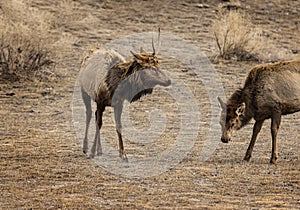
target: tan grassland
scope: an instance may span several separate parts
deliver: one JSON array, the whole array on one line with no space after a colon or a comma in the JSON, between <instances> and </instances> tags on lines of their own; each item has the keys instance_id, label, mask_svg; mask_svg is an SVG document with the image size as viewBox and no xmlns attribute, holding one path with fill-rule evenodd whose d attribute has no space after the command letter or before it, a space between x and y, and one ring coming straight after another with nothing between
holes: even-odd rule
<instances>
[{"instance_id":1,"label":"tan grassland","mask_svg":"<svg viewBox=\"0 0 300 210\"><path fill-rule=\"evenodd\" d=\"M159 26L162 32L174 34L187 40L202 49L211 60L222 81L227 98L242 85L249 69L261 61L244 61L215 59L218 52L212 26L218 16L216 11L222 1L215 0L155 1L69 0L58 1L34 0L23 1L38 11L51 19L51 27L46 30L54 30L46 35L57 41L52 47L54 54L55 66L48 70L47 79L28 80L24 79L14 82L0 80L0 209L300 209L300 112L283 117L279 133L279 159L276 165L269 165L271 147L270 120L265 123L254 149L252 159L249 163L242 161L250 140L252 124L236 133L229 144L220 143L215 151L206 162L199 161L202 146L209 128L205 113L210 110L209 98L201 79L196 77L190 69L185 69L167 59L162 58L161 66L175 74L184 81L192 91L201 107L202 118L196 143L188 155L174 168L158 176L140 179L123 177L114 174L87 158L82 152L82 146L77 138L72 121L72 99L74 87L78 74L81 60L91 47L103 45L117 38L134 33L156 31ZM265 1L253 0L236 3L239 9L247 14L255 26L260 27L266 42L260 53L262 62L300 58L300 0L269 0ZM148 126L147 113L157 106L166 113L169 118L163 138L167 142L172 142L180 125L175 114L179 112L179 108L171 97L155 89L153 94L132 105L135 114L131 116L137 127ZM104 116L104 131L117 151L117 139L112 118L112 112L109 108ZM148 147L136 147L130 143L130 139L124 139L125 146L129 160L132 155L143 155L148 152L156 153ZM145 40L149 47L151 50L151 40ZM162 48L172 47L162 43ZM43 42L49 45L49 40Z\"/></svg>"}]
</instances>

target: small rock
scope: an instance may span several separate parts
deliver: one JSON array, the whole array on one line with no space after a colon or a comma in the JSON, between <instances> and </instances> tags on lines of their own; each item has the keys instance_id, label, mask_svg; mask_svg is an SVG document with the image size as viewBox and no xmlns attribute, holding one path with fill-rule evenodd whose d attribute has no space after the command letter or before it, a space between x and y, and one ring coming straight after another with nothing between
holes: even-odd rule
<instances>
[{"instance_id":1,"label":"small rock","mask_svg":"<svg viewBox=\"0 0 300 210\"><path fill-rule=\"evenodd\" d=\"M196 8L201 8L201 9L203 8L207 8L211 7L207 4L204 4L200 3L194 6L198 7Z\"/></svg>"}]
</instances>

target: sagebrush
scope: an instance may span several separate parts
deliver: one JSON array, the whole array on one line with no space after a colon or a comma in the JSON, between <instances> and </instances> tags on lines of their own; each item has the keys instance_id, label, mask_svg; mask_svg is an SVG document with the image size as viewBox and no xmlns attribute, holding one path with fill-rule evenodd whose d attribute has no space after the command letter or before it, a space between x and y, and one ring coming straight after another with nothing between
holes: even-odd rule
<instances>
[{"instance_id":1,"label":"sagebrush","mask_svg":"<svg viewBox=\"0 0 300 210\"><path fill-rule=\"evenodd\" d=\"M263 48L263 43L261 34L261 30L253 25L249 17L245 13L235 10L228 11L220 11L218 17L215 21L213 25L214 36L218 49L218 56L224 59L230 59L235 58L238 60L259 60L259 51Z\"/></svg>"},{"instance_id":2,"label":"sagebrush","mask_svg":"<svg viewBox=\"0 0 300 210\"><path fill-rule=\"evenodd\" d=\"M13 0L11 1L1 1L0 4L1 8L0 23L1 30L0 39L0 61L1 75L2 79L17 79L21 77L31 78L35 75L38 74L41 69L51 66L54 62L51 45L54 41L50 34L53 25L53 18L50 13L43 12L29 6L22 1Z\"/></svg>"},{"instance_id":3,"label":"sagebrush","mask_svg":"<svg viewBox=\"0 0 300 210\"><path fill-rule=\"evenodd\" d=\"M16 0L12 0L8 1L0 0L0 78L7 80L17 80L20 78L34 78L37 76L53 75L54 64L57 63L57 60L63 58L65 54L77 40L68 32L67 26L71 23L75 21L71 13L78 8L78 4L70 0L65 0L52 6L58 8L53 12L38 9L35 5L30 5L30 1ZM54 3L45 3L49 5Z\"/></svg>"}]
</instances>

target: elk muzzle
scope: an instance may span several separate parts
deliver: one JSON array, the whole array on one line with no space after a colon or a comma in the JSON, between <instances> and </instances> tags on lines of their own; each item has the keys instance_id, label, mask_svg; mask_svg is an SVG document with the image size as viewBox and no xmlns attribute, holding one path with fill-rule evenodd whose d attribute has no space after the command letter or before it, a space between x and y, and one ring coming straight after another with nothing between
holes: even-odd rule
<instances>
[{"instance_id":1,"label":"elk muzzle","mask_svg":"<svg viewBox=\"0 0 300 210\"><path fill-rule=\"evenodd\" d=\"M157 77L158 78L157 83L162 86L165 87L169 86L171 85L171 81L169 77L162 71L159 69L157 71L158 74Z\"/></svg>"},{"instance_id":2,"label":"elk muzzle","mask_svg":"<svg viewBox=\"0 0 300 210\"><path fill-rule=\"evenodd\" d=\"M221 137L221 141L224 143L228 143L229 142L231 138L232 130L228 129L230 130L224 130Z\"/></svg>"},{"instance_id":3,"label":"elk muzzle","mask_svg":"<svg viewBox=\"0 0 300 210\"><path fill-rule=\"evenodd\" d=\"M221 141L224 143L228 143L230 140L231 139L221 138Z\"/></svg>"}]
</instances>

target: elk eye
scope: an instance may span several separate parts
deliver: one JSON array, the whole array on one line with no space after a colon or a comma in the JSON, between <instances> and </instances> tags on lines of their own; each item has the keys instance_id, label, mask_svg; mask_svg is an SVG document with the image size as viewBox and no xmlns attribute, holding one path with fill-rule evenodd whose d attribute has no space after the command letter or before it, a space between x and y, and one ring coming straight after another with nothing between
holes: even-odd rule
<instances>
[{"instance_id":1,"label":"elk eye","mask_svg":"<svg viewBox=\"0 0 300 210\"><path fill-rule=\"evenodd\" d=\"M228 124L230 128L234 127L235 123L235 121L231 120L227 122L229 123Z\"/></svg>"}]
</instances>

